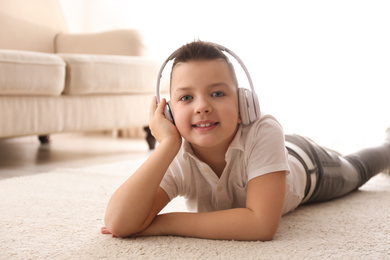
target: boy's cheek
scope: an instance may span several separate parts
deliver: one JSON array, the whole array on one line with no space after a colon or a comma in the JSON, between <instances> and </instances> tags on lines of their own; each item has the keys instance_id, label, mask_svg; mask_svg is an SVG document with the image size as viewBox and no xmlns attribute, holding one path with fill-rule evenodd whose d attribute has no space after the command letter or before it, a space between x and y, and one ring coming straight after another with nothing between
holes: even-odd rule
<instances>
[{"instance_id":1,"label":"boy's cheek","mask_svg":"<svg viewBox=\"0 0 390 260\"><path fill-rule=\"evenodd\" d=\"M183 134L190 125L190 123L185 123L188 121L183 120L183 119L180 114L181 113L176 113L178 114L174 114L175 125L180 134L183 135Z\"/></svg>"},{"instance_id":2,"label":"boy's cheek","mask_svg":"<svg viewBox=\"0 0 390 260\"><path fill-rule=\"evenodd\" d=\"M176 127L180 135L184 137L188 131L189 128L187 127L185 127L181 124L176 124Z\"/></svg>"}]
</instances>

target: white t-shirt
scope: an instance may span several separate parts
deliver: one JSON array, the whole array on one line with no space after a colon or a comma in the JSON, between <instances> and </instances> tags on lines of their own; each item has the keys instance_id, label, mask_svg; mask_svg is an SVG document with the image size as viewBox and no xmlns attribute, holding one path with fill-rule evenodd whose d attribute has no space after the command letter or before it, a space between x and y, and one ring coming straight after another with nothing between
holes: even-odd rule
<instances>
[{"instance_id":1,"label":"white t-shirt","mask_svg":"<svg viewBox=\"0 0 390 260\"><path fill-rule=\"evenodd\" d=\"M185 197L188 210L192 212L207 212L235 208L244 208L246 204L246 190L248 181L259 176L278 171L286 171L287 175L286 194L283 214L290 212L300 204L304 196L306 181L306 174L302 165L295 157L288 155L285 145L283 129L276 119L272 115L261 114L260 118L251 125L245 127L241 125L229 147L225 156L227 164L220 178L216 175L210 167L195 156L189 143L185 140L180 150L168 169L160 185L162 189L166 192L170 199L180 196Z\"/></svg>"}]
</instances>

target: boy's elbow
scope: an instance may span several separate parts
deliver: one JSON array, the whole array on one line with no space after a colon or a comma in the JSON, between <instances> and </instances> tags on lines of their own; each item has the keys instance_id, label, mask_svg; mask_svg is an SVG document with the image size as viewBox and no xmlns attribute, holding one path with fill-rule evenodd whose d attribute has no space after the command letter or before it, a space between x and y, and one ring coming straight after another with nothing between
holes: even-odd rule
<instances>
[{"instance_id":1,"label":"boy's elbow","mask_svg":"<svg viewBox=\"0 0 390 260\"><path fill-rule=\"evenodd\" d=\"M257 234L248 239L248 240L253 241L263 241L261 242L272 241L274 237L274 235L276 233L266 233L263 231L264 232L260 232Z\"/></svg>"},{"instance_id":2,"label":"boy's elbow","mask_svg":"<svg viewBox=\"0 0 390 260\"><path fill-rule=\"evenodd\" d=\"M105 226L108 231L114 236L117 237L126 237L126 233L125 235L123 231L124 230L122 226L115 222L110 220L111 219L106 219L105 222Z\"/></svg>"},{"instance_id":3,"label":"boy's elbow","mask_svg":"<svg viewBox=\"0 0 390 260\"><path fill-rule=\"evenodd\" d=\"M264 242L273 240L274 234L275 233L267 233L263 231L265 230L261 230L251 234L246 233L248 234L241 240L248 241L260 241Z\"/></svg>"},{"instance_id":4,"label":"boy's elbow","mask_svg":"<svg viewBox=\"0 0 390 260\"><path fill-rule=\"evenodd\" d=\"M272 224L270 225L266 228L265 229L263 235L263 241L269 241L273 240L275 234L276 234L278 227L278 225L279 223L275 224Z\"/></svg>"},{"instance_id":5,"label":"boy's elbow","mask_svg":"<svg viewBox=\"0 0 390 260\"><path fill-rule=\"evenodd\" d=\"M248 240L257 241L269 241L273 240L274 236L276 232L268 232L263 229L264 230L259 230L259 231L248 239Z\"/></svg>"},{"instance_id":6,"label":"boy's elbow","mask_svg":"<svg viewBox=\"0 0 390 260\"><path fill-rule=\"evenodd\" d=\"M114 236L122 238L129 237L136 234L137 233L141 232L140 228L130 225L124 221L111 219L106 217L105 220L105 225L108 231Z\"/></svg>"},{"instance_id":7,"label":"boy's elbow","mask_svg":"<svg viewBox=\"0 0 390 260\"><path fill-rule=\"evenodd\" d=\"M123 238L130 237L141 231L139 231L137 232L125 226L121 225L113 225L107 224L109 225L106 225L107 230L114 236L116 237Z\"/></svg>"},{"instance_id":8,"label":"boy's elbow","mask_svg":"<svg viewBox=\"0 0 390 260\"><path fill-rule=\"evenodd\" d=\"M132 235L124 231L124 229L118 225L114 225L106 224L106 227L109 232L114 236L116 237L123 238L131 236Z\"/></svg>"},{"instance_id":9,"label":"boy's elbow","mask_svg":"<svg viewBox=\"0 0 390 260\"><path fill-rule=\"evenodd\" d=\"M263 241L269 241L273 240L274 237L276 233L278 228L278 224L275 226L273 225L266 229L266 230L263 235L264 237L263 236Z\"/></svg>"},{"instance_id":10,"label":"boy's elbow","mask_svg":"<svg viewBox=\"0 0 390 260\"><path fill-rule=\"evenodd\" d=\"M278 224L262 223L260 221L259 226L258 224L256 228L253 228L254 233L253 234L253 240L262 241L269 241L273 240L275 234L276 234L278 228Z\"/></svg>"},{"instance_id":11,"label":"boy's elbow","mask_svg":"<svg viewBox=\"0 0 390 260\"><path fill-rule=\"evenodd\" d=\"M272 234L266 234L266 235L262 237L262 241L272 241L275 233L270 233Z\"/></svg>"}]
</instances>

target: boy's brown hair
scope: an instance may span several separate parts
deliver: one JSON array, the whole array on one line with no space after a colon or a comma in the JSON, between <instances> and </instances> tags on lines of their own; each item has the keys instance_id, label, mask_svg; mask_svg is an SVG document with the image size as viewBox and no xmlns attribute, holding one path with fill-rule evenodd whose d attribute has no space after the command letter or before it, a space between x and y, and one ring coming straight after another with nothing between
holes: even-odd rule
<instances>
[{"instance_id":1,"label":"boy's brown hair","mask_svg":"<svg viewBox=\"0 0 390 260\"><path fill-rule=\"evenodd\" d=\"M188 44L184 45L177 50L176 56L172 66L171 75L172 80L172 73L175 66L180 63L197 60L211 60L220 59L224 60L227 64L229 68L233 81L233 82L237 88L238 84L234 68L229 59L222 51L221 49L214 44L209 42L204 42L199 40Z\"/></svg>"}]
</instances>

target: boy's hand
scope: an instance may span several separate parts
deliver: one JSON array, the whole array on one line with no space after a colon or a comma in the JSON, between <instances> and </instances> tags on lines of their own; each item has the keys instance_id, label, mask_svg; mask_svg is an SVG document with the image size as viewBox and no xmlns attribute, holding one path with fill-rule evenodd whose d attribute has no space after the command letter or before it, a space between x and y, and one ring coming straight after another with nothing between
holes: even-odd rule
<instances>
[{"instance_id":1,"label":"boy's hand","mask_svg":"<svg viewBox=\"0 0 390 260\"><path fill-rule=\"evenodd\" d=\"M166 100L163 98L160 104L157 104L157 98L154 96L150 107L149 120L151 132L158 142L161 143L165 140L171 139L181 145L182 140L180 134L177 129L169 120L165 118L164 113L164 109L166 105Z\"/></svg>"},{"instance_id":2,"label":"boy's hand","mask_svg":"<svg viewBox=\"0 0 390 260\"><path fill-rule=\"evenodd\" d=\"M132 237L152 236L162 235L161 233L157 232L157 229L152 227L154 226L156 226L152 223L148 228L141 232L133 235ZM116 238L118 237L114 235L104 226L102 227L101 228L101 233L106 235L110 235L114 238Z\"/></svg>"}]
</instances>

